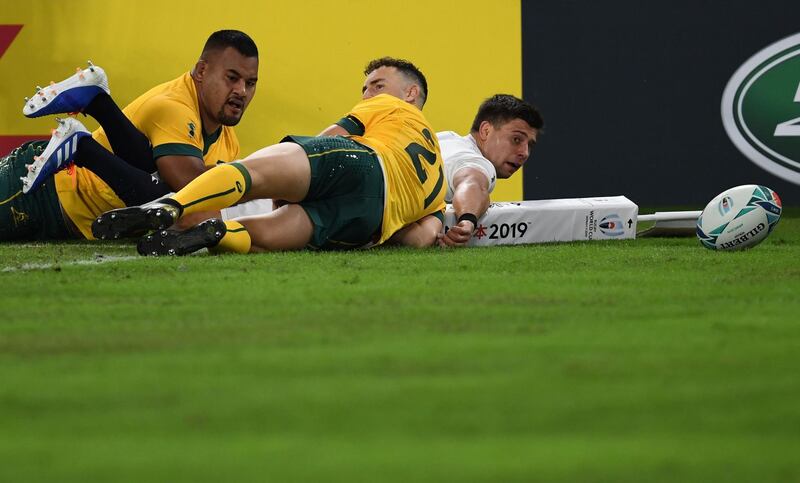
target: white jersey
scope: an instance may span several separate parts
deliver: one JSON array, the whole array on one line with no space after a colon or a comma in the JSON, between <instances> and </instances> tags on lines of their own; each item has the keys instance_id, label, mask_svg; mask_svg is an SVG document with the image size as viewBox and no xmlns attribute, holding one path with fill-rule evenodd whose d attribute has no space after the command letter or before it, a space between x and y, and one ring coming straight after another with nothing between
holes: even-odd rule
<instances>
[{"instance_id":1,"label":"white jersey","mask_svg":"<svg viewBox=\"0 0 800 483\"><path fill-rule=\"evenodd\" d=\"M474 168L483 172L489 181L488 193L492 192L495 186L497 176L494 165L484 157L471 134L463 136L451 131L444 131L437 134L443 158L444 169L448 187L445 200L451 204L453 196L453 181L456 173L464 168Z\"/></svg>"}]
</instances>

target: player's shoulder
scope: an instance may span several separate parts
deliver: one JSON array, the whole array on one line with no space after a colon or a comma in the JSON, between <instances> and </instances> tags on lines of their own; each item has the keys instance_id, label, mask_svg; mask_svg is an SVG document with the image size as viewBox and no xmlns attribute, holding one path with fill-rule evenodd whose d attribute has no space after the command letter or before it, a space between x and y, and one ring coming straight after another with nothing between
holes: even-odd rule
<instances>
[{"instance_id":1,"label":"player's shoulder","mask_svg":"<svg viewBox=\"0 0 800 483\"><path fill-rule=\"evenodd\" d=\"M495 177L495 169L493 164L483 155L474 139L471 135L461 136L453 131L437 132L437 137L439 141L446 170L452 174L465 168L477 168L484 172L490 179Z\"/></svg>"},{"instance_id":2,"label":"player's shoulder","mask_svg":"<svg viewBox=\"0 0 800 483\"><path fill-rule=\"evenodd\" d=\"M373 110L402 111L412 113L421 112L417 107L406 101L389 94L380 94L361 101L355 106L355 110L362 108Z\"/></svg>"},{"instance_id":3,"label":"player's shoulder","mask_svg":"<svg viewBox=\"0 0 800 483\"><path fill-rule=\"evenodd\" d=\"M190 111L199 115L197 111L197 104L191 77L189 73L185 73L179 77L170 81L160 84L149 91L143 97L141 107L148 110L168 110L175 109L183 112Z\"/></svg>"},{"instance_id":4,"label":"player's shoulder","mask_svg":"<svg viewBox=\"0 0 800 483\"><path fill-rule=\"evenodd\" d=\"M469 147L465 138L454 131L441 131L436 133L436 135L440 143L446 143L451 144L457 146Z\"/></svg>"},{"instance_id":5,"label":"player's shoulder","mask_svg":"<svg viewBox=\"0 0 800 483\"><path fill-rule=\"evenodd\" d=\"M462 136L453 131L443 131L435 133L441 147L443 154L453 156L485 159L482 153L471 135Z\"/></svg>"}]
</instances>

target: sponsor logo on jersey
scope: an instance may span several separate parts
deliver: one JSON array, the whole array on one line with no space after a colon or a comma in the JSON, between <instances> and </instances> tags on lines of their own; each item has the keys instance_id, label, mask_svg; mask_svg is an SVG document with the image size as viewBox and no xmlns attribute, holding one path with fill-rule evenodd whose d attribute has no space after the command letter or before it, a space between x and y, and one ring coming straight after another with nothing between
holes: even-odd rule
<instances>
[{"instance_id":1,"label":"sponsor logo on jersey","mask_svg":"<svg viewBox=\"0 0 800 483\"><path fill-rule=\"evenodd\" d=\"M723 124L728 135L736 147L751 161L765 170L790 182L800 185L800 32L770 45L758 52L749 59L733 74L723 93L721 111Z\"/></svg>"},{"instance_id":2,"label":"sponsor logo on jersey","mask_svg":"<svg viewBox=\"0 0 800 483\"><path fill-rule=\"evenodd\" d=\"M189 122L187 126L188 128L188 136L193 139L195 136L196 127L194 123L193 122Z\"/></svg>"}]
</instances>

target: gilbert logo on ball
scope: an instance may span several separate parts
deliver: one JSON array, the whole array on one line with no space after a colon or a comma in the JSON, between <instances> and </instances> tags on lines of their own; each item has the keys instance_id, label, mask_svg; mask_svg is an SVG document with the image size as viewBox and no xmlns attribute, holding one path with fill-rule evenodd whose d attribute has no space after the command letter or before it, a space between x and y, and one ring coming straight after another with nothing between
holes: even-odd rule
<instances>
[{"instance_id":1,"label":"gilbert logo on ball","mask_svg":"<svg viewBox=\"0 0 800 483\"><path fill-rule=\"evenodd\" d=\"M777 42L756 53L737 70L729 81L724 91L721 107L722 122L728 135L737 148L754 163L769 172L795 184L800 184L800 32Z\"/></svg>"},{"instance_id":2,"label":"gilbert logo on ball","mask_svg":"<svg viewBox=\"0 0 800 483\"><path fill-rule=\"evenodd\" d=\"M708 203L697 221L696 233L703 246L715 250L737 250L754 246L764 240L779 221L782 210L781 200L776 192L764 186L754 185L743 185L726 190Z\"/></svg>"}]
</instances>

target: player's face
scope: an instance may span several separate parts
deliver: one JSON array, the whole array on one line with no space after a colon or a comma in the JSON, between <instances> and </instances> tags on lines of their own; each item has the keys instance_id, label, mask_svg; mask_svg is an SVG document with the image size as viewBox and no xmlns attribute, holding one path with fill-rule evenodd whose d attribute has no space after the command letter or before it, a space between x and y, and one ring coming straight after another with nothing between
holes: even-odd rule
<instances>
[{"instance_id":1,"label":"player's face","mask_svg":"<svg viewBox=\"0 0 800 483\"><path fill-rule=\"evenodd\" d=\"M411 91L413 84L407 80L403 74L394 67L387 66L383 66L371 72L367 77L362 88L362 99L368 99L381 94L389 94L405 101L412 102Z\"/></svg>"},{"instance_id":2,"label":"player's face","mask_svg":"<svg viewBox=\"0 0 800 483\"><path fill-rule=\"evenodd\" d=\"M531 151L537 140L538 130L533 128L521 119L515 119L496 127L484 120L479 131L482 141L481 149L484 155L495 167L499 179L508 178L521 168L530 156Z\"/></svg>"},{"instance_id":3,"label":"player's face","mask_svg":"<svg viewBox=\"0 0 800 483\"><path fill-rule=\"evenodd\" d=\"M211 119L217 123L228 126L234 126L238 124L255 93L258 73L258 59L254 57L246 57L233 48L229 47L220 52L209 55L198 92L202 108Z\"/></svg>"}]
</instances>

